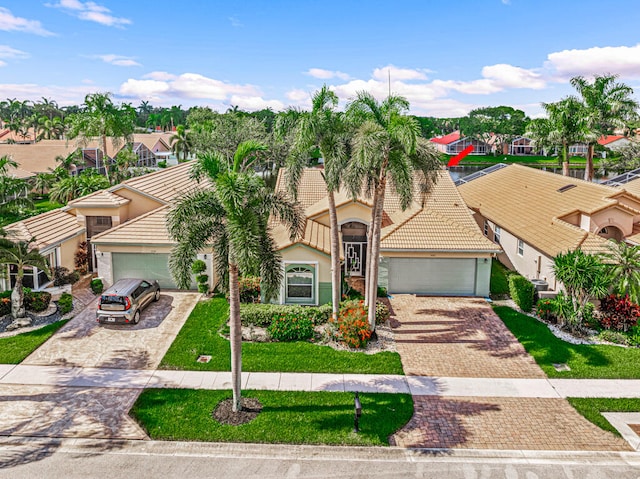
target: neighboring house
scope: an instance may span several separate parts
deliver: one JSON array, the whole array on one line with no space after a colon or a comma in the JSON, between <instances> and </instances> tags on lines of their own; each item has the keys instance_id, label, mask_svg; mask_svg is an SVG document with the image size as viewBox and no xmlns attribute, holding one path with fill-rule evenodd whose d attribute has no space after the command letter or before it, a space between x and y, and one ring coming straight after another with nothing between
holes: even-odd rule
<instances>
[{"instance_id":1,"label":"neighboring house","mask_svg":"<svg viewBox=\"0 0 640 479\"><path fill-rule=\"evenodd\" d=\"M168 257L172 243L169 239L164 222L164 214L178 197L197 185L190 177L191 163L186 163L134 178L109 188L72 201L67 206L9 225L4 228L12 237L23 239L36 238L38 246L45 255L55 251L55 257L50 258L52 265L68 267L71 271L75 268L74 257L80 243L85 240L89 243L90 255L90 270L98 273L108 286L121 277L139 277L157 279L163 288L175 288L174 283L169 272ZM37 270L33 276L40 278L32 284L34 289L41 289L49 283ZM211 271L210 254L202 256Z\"/></svg>"},{"instance_id":2,"label":"neighboring house","mask_svg":"<svg viewBox=\"0 0 640 479\"><path fill-rule=\"evenodd\" d=\"M405 211L400 210L398 196L388 189L385 200L381 238L381 252L378 284L392 293L410 293L436 295L456 295L485 296L489 294L489 284L492 256L499 252L500 248L484 238L447 173L443 170L436 185L423 206L415 203ZM285 228L279 225L274 228L274 235L285 265L285 277L278 302L297 304L322 304L331 301L330 235L328 203L321 169L306 169L300 181L298 197L307 217L304 237L292 242ZM341 232L341 254L346 275L363 278L366 270L367 231L371 217L371 200L361 197L354 199L343 192L336 194L337 217ZM286 171L280 170L275 190L286 192Z\"/></svg>"},{"instance_id":3,"label":"neighboring house","mask_svg":"<svg viewBox=\"0 0 640 479\"><path fill-rule=\"evenodd\" d=\"M508 147L508 155L532 155L536 153L536 151L532 144L532 139L522 136L520 136L511 141Z\"/></svg>"},{"instance_id":4,"label":"neighboring house","mask_svg":"<svg viewBox=\"0 0 640 479\"><path fill-rule=\"evenodd\" d=\"M55 159L59 157L66 158L78 149L75 145L65 140L43 140L37 143L25 144L0 144L0 157L7 155L18 163L20 169L30 172L34 175L54 169L60 164Z\"/></svg>"},{"instance_id":5,"label":"neighboring house","mask_svg":"<svg viewBox=\"0 0 640 479\"><path fill-rule=\"evenodd\" d=\"M616 151L625 146L629 145L632 141L630 139L622 135L607 135L599 138L597 143L611 150Z\"/></svg>"},{"instance_id":6,"label":"neighboring house","mask_svg":"<svg viewBox=\"0 0 640 479\"><path fill-rule=\"evenodd\" d=\"M437 150L443 153L451 155L457 155L470 145L473 145L473 151L469 154L474 155L484 155L491 151L491 146L484 142L474 138L462 137L459 131L455 131L447 135L439 137L431 138L430 141L435 144Z\"/></svg>"},{"instance_id":7,"label":"neighboring house","mask_svg":"<svg viewBox=\"0 0 640 479\"><path fill-rule=\"evenodd\" d=\"M608 239L636 242L640 239L640 181L617 187L589 182L519 165L511 165L497 168L486 174L480 174L458 186L463 199L473 211L477 222L487 236L502 246L503 252L499 257L504 264L530 279L540 279L548 282L551 289L556 290L557 286L552 271L554 257L560 253L579 248L588 253L605 252L608 248Z\"/></svg>"}]
</instances>

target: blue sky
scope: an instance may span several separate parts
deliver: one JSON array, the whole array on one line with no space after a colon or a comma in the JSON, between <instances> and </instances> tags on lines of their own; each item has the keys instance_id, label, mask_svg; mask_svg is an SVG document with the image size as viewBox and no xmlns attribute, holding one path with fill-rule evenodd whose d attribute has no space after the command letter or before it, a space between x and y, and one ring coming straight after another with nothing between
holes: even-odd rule
<instances>
[{"instance_id":1,"label":"blue sky","mask_svg":"<svg viewBox=\"0 0 640 479\"><path fill-rule=\"evenodd\" d=\"M389 73L392 91L410 99L412 114L456 117L482 106L511 105L538 117L541 102L555 101L572 92L567 80L573 76L613 72L640 93L640 9L628 2L613 0L469 0L325 1L109 0L0 0L0 98L39 99L46 96L62 105L82 103L85 93L109 91L118 100L138 105L143 99L155 106L208 105L222 112L232 105L251 110L269 107L278 110L291 106L307 107L311 93L326 82L345 102L360 90L368 90L380 98L387 94Z\"/></svg>"}]
</instances>

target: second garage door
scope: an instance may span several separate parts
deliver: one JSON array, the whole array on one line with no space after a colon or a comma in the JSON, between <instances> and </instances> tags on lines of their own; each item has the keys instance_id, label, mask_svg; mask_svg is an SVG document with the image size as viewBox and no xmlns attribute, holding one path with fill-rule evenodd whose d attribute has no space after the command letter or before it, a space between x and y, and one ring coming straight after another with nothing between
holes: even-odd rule
<instances>
[{"instance_id":1,"label":"second garage door","mask_svg":"<svg viewBox=\"0 0 640 479\"><path fill-rule=\"evenodd\" d=\"M388 289L390 293L407 293L437 295L475 295L476 258L388 258Z\"/></svg>"},{"instance_id":2,"label":"second garage door","mask_svg":"<svg viewBox=\"0 0 640 479\"><path fill-rule=\"evenodd\" d=\"M172 278L169 270L168 261L169 254L147 253L136 254L134 253L112 253L113 278L114 282L122 278L136 278L157 280L161 288L175 289L177 287Z\"/></svg>"}]
</instances>

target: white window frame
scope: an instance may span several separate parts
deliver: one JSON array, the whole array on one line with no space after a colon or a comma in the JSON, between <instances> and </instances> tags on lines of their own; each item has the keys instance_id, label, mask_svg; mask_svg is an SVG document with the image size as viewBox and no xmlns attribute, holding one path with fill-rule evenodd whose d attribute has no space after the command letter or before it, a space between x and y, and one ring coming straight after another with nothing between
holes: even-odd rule
<instances>
[{"instance_id":1,"label":"white window frame","mask_svg":"<svg viewBox=\"0 0 640 479\"><path fill-rule=\"evenodd\" d=\"M494 242L498 244L500 244L501 234L501 229L499 226L495 225L494 226Z\"/></svg>"},{"instance_id":2,"label":"white window frame","mask_svg":"<svg viewBox=\"0 0 640 479\"><path fill-rule=\"evenodd\" d=\"M524 254L524 244L523 240L519 239L517 241L517 252L518 256L522 257Z\"/></svg>"},{"instance_id":3,"label":"white window frame","mask_svg":"<svg viewBox=\"0 0 640 479\"><path fill-rule=\"evenodd\" d=\"M280 304L295 304L314 305L318 305L319 297L319 265L317 261L303 261L305 260L296 261L290 260L292 261L283 261L283 269L284 279L282 282L280 298ZM287 268L292 265L296 265L301 267L308 266L314 269L314 283L313 287L314 295L311 302L293 302L287 303Z\"/></svg>"}]
</instances>

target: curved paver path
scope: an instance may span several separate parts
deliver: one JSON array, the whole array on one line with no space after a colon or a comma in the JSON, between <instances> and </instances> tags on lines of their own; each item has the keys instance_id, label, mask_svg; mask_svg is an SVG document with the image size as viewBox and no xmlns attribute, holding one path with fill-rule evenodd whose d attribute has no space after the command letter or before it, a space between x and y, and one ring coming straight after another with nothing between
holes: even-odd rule
<instances>
[{"instance_id":1,"label":"curved paver path","mask_svg":"<svg viewBox=\"0 0 640 479\"><path fill-rule=\"evenodd\" d=\"M101 325L96 322L95 315L96 305L95 301L76 316L26 359L22 364L27 365L49 365L91 368L142 369L155 369L180 330L201 295L197 293L181 292L163 292L159 301L148 306L143 312L138 325Z\"/></svg>"},{"instance_id":2,"label":"curved paver path","mask_svg":"<svg viewBox=\"0 0 640 479\"><path fill-rule=\"evenodd\" d=\"M391 437L391 442L399 446L429 448L515 449L539 450L631 450L630 446L622 439L600 429L579 415L565 399L542 397L446 397L414 395L414 415L408 424ZM473 298L417 297L413 295L397 295L391 300L392 320L398 349L406 375L477 378L545 378L544 373L497 316L485 300Z\"/></svg>"}]
</instances>

